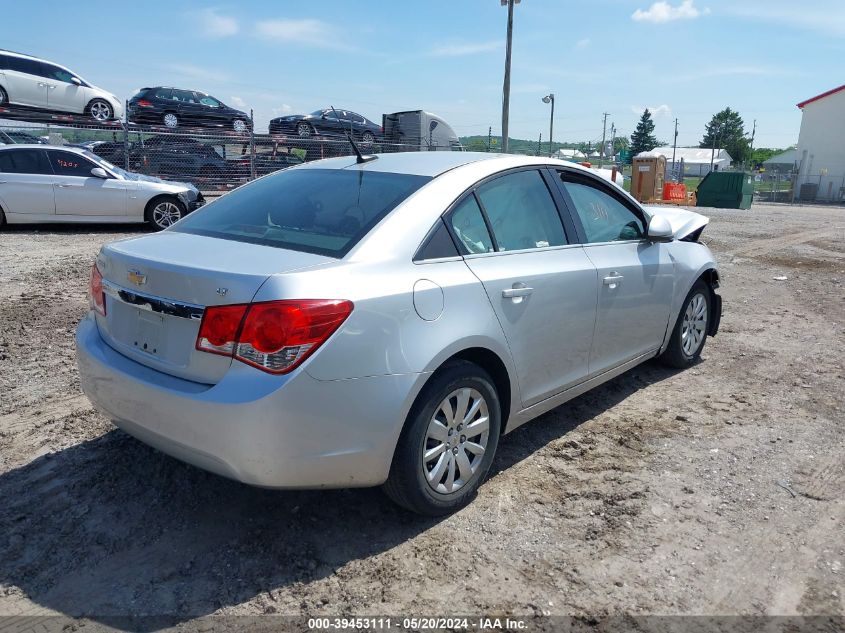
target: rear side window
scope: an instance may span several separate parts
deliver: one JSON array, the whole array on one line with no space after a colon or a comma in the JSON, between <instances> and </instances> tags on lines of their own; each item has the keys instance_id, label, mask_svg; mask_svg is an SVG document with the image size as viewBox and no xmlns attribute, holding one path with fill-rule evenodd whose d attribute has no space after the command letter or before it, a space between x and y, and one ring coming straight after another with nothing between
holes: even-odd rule
<instances>
[{"instance_id":1,"label":"rear side window","mask_svg":"<svg viewBox=\"0 0 845 633\"><path fill-rule=\"evenodd\" d=\"M476 192L487 214L499 251L509 251L559 246L567 243L562 223L552 196L540 173L534 169L507 174L480 186Z\"/></svg>"},{"instance_id":2,"label":"rear side window","mask_svg":"<svg viewBox=\"0 0 845 633\"><path fill-rule=\"evenodd\" d=\"M46 175L53 175L46 157L44 151L35 149L20 149L0 152L0 172L7 173L31 174Z\"/></svg>"},{"instance_id":3,"label":"rear side window","mask_svg":"<svg viewBox=\"0 0 845 633\"><path fill-rule=\"evenodd\" d=\"M172 230L320 254L334 257L343 257L387 214L432 178L423 176L369 171L357 169L293 169L279 172L247 184L188 216Z\"/></svg>"},{"instance_id":4,"label":"rear side window","mask_svg":"<svg viewBox=\"0 0 845 633\"><path fill-rule=\"evenodd\" d=\"M166 100L170 100L174 97L172 96L173 90L169 88L157 88L154 94L156 98Z\"/></svg>"},{"instance_id":5,"label":"rear side window","mask_svg":"<svg viewBox=\"0 0 845 633\"><path fill-rule=\"evenodd\" d=\"M41 76L45 76L45 73L42 62L36 60L11 56L7 56L6 65L6 69L23 73Z\"/></svg>"},{"instance_id":6,"label":"rear side window","mask_svg":"<svg viewBox=\"0 0 845 633\"><path fill-rule=\"evenodd\" d=\"M453 241L443 220L444 219L440 219L430 232L429 235L414 257L414 261L421 261L438 259L458 256L460 254L457 249Z\"/></svg>"},{"instance_id":7,"label":"rear side window","mask_svg":"<svg viewBox=\"0 0 845 633\"><path fill-rule=\"evenodd\" d=\"M53 151L48 151L49 157L54 173L61 176L68 176L91 177L91 171L96 165L79 154L69 152Z\"/></svg>"},{"instance_id":8,"label":"rear side window","mask_svg":"<svg viewBox=\"0 0 845 633\"><path fill-rule=\"evenodd\" d=\"M449 223L461 246L467 254L487 253L495 250L481 210L474 195L470 194L453 209L449 216Z\"/></svg>"}]
</instances>

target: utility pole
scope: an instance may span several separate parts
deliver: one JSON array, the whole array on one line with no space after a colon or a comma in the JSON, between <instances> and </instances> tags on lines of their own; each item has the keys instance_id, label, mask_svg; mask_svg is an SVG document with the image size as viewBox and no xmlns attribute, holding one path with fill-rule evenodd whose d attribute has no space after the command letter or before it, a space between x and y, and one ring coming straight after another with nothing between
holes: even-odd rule
<instances>
[{"instance_id":1,"label":"utility pole","mask_svg":"<svg viewBox=\"0 0 845 633\"><path fill-rule=\"evenodd\" d=\"M492 126L488 126L488 135L487 152L491 152L492 132Z\"/></svg>"},{"instance_id":2,"label":"utility pole","mask_svg":"<svg viewBox=\"0 0 845 633\"><path fill-rule=\"evenodd\" d=\"M677 171L676 170L676 163L675 165L678 131L678 120L676 117L675 121L674 136L673 144L672 167L673 172Z\"/></svg>"},{"instance_id":3,"label":"utility pole","mask_svg":"<svg viewBox=\"0 0 845 633\"><path fill-rule=\"evenodd\" d=\"M539 134L537 152L538 157L541 153L542 137L542 133Z\"/></svg>"},{"instance_id":4,"label":"utility pole","mask_svg":"<svg viewBox=\"0 0 845 633\"><path fill-rule=\"evenodd\" d=\"M548 95L543 97L542 100L544 103L551 104L550 124L549 147L549 156L552 157L553 153L553 129L554 113L555 97L553 92Z\"/></svg>"},{"instance_id":5,"label":"utility pole","mask_svg":"<svg viewBox=\"0 0 845 633\"><path fill-rule=\"evenodd\" d=\"M749 161L753 170L753 154L754 142L756 131L756 118L753 123L753 127L750 144L750 154Z\"/></svg>"},{"instance_id":6,"label":"utility pole","mask_svg":"<svg viewBox=\"0 0 845 633\"><path fill-rule=\"evenodd\" d=\"M603 115L603 124L602 143L600 151L599 163L600 167L603 166L603 161L605 152L606 132L606 121L609 114L606 111Z\"/></svg>"},{"instance_id":7,"label":"utility pole","mask_svg":"<svg viewBox=\"0 0 845 633\"><path fill-rule=\"evenodd\" d=\"M616 130L614 121L611 125L610 152L610 156L613 161L615 154L615 144Z\"/></svg>"},{"instance_id":8,"label":"utility pole","mask_svg":"<svg viewBox=\"0 0 845 633\"><path fill-rule=\"evenodd\" d=\"M508 13L506 43L506 52L503 94L502 117L502 153L508 153L508 134L510 87L511 59L512 51L513 13L515 3L520 0L500 0L503 6L507 3Z\"/></svg>"}]
</instances>

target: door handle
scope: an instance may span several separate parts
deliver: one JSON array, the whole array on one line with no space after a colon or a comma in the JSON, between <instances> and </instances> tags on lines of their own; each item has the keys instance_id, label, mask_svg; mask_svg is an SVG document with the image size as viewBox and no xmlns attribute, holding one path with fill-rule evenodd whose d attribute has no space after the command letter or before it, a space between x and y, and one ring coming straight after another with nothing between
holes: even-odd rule
<instances>
[{"instance_id":1,"label":"door handle","mask_svg":"<svg viewBox=\"0 0 845 633\"><path fill-rule=\"evenodd\" d=\"M507 289L502 289L502 298L515 298L528 296L533 293L533 288L517 283L519 284L514 284L514 287Z\"/></svg>"},{"instance_id":2,"label":"door handle","mask_svg":"<svg viewBox=\"0 0 845 633\"><path fill-rule=\"evenodd\" d=\"M59 183L55 183L57 187L62 188L66 188L74 186L70 184Z\"/></svg>"},{"instance_id":3,"label":"door handle","mask_svg":"<svg viewBox=\"0 0 845 633\"><path fill-rule=\"evenodd\" d=\"M615 272L612 272L611 274L603 278L603 284L610 287L612 289L621 283L624 278L625 277Z\"/></svg>"},{"instance_id":4,"label":"door handle","mask_svg":"<svg viewBox=\"0 0 845 633\"><path fill-rule=\"evenodd\" d=\"M39 82L37 83L38 87L47 87L47 84L43 82Z\"/></svg>"}]
</instances>

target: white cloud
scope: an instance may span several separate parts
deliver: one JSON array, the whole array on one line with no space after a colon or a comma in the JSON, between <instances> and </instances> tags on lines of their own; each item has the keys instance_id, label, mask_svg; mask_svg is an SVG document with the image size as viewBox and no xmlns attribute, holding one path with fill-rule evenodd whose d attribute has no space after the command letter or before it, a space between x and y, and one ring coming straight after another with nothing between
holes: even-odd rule
<instances>
[{"instance_id":1,"label":"white cloud","mask_svg":"<svg viewBox=\"0 0 845 633\"><path fill-rule=\"evenodd\" d=\"M276 19L256 22L256 34L263 39L279 43L296 44L318 48L345 50L351 48L342 42L339 31L333 26L325 22L314 19Z\"/></svg>"},{"instance_id":2,"label":"white cloud","mask_svg":"<svg viewBox=\"0 0 845 633\"><path fill-rule=\"evenodd\" d=\"M582 38L575 43L575 48L578 49L583 49L587 47L591 44L591 39L589 38Z\"/></svg>"},{"instance_id":3,"label":"white cloud","mask_svg":"<svg viewBox=\"0 0 845 633\"><path fill-rule=\"evenodd\" d=\"M496 41L478 42L470 42L443 44L435 47L429 53L430 56L437 57L453 57L464 56L503 50L501 41L497 40Z\"/></svg>"},{"instance_id":4,"label":"white cloud","mask_svg":"<svg viewBox=\"0 0 845 633\"><path fill-rule=\"evenodd\" d=\"M671 117L672 111L670 107L666 104L662 104L658 106L649 106L647 107L653 117ZM646 107L642 106L631 106L631 111L637 115L642 115Z\"/></svg>"},{"instance_id":5,"label":"white cloud","mask_svg":"<svg viewBox=\"0 0 845 633\"><path fill-rule=\"evenodd\" d=\"M214 9L206 9L198 13L199 25L202 33L208 37L227 37L237 34L239 30L239 24L236 18L225 16L220 14Z\"/></svg>"},{"instance_id":6,"label":"white cloud","mask_svg":"<svg viewBox=\"0 0 845 633\"><path fill-rule=\"evenodd\" d=\"M230 104L239 109L244 110L247 106L246 102L239 96L230 96Z\"/></svg>"},{"instance_id":7,"label":"white cloud","mask_svg":"<svg viewBox=\"0 0 845 633\"><path fill-rule=\"evenodd\" d=\"M657 23L662 23L684 19L695 19L710 12L707 8L700 10L694 6L694 0L684 0L677 6L670 5L668 2L661 0L652 4L647 10L637 9L631 16L634 21L641 21Z\"/></svg>"},{"instance_id":8,"label":"white cloud","mask_svg":"<svg viewBox=\"0 0 845 633\"><path fill-rule=\"evenodd\" d=\"M290 114L293 110L292 106L284 103L282 103L280 107L276 107L272 108L272 112L274 117Z\"/></svg>"},{"instance_id":9,"label":"white cloud","mask_svg":"<svg viewBox=\"0 0 845 633\"><path fill-rule=\"evenodd\" d=\"M180 77L191 80L202 81L213 81L217 82L228 81L232 78L226 74L211 68L206 68L190 64L175 63L164 66L164 70L174 73Z\"/></svg>"}]
</instances>

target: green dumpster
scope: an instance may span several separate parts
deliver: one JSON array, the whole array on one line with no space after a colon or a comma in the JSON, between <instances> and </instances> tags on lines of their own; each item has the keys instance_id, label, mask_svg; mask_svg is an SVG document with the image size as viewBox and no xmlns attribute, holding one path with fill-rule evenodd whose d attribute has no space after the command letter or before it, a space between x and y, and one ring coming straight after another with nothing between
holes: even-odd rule
<instances>
[{"instance_id":1,"label":"green dumpster","mask_svg":"<svg viewBox=\"0 0 845 633\"><path fill-rule=\"evenodd\" d=\"M696 205L700 207L708 207L742 209L747 209L751 207L754 190L753 175L747 172L735 171L713 171L706 175L697 188Z\"/></svg>"}]
</instances>

